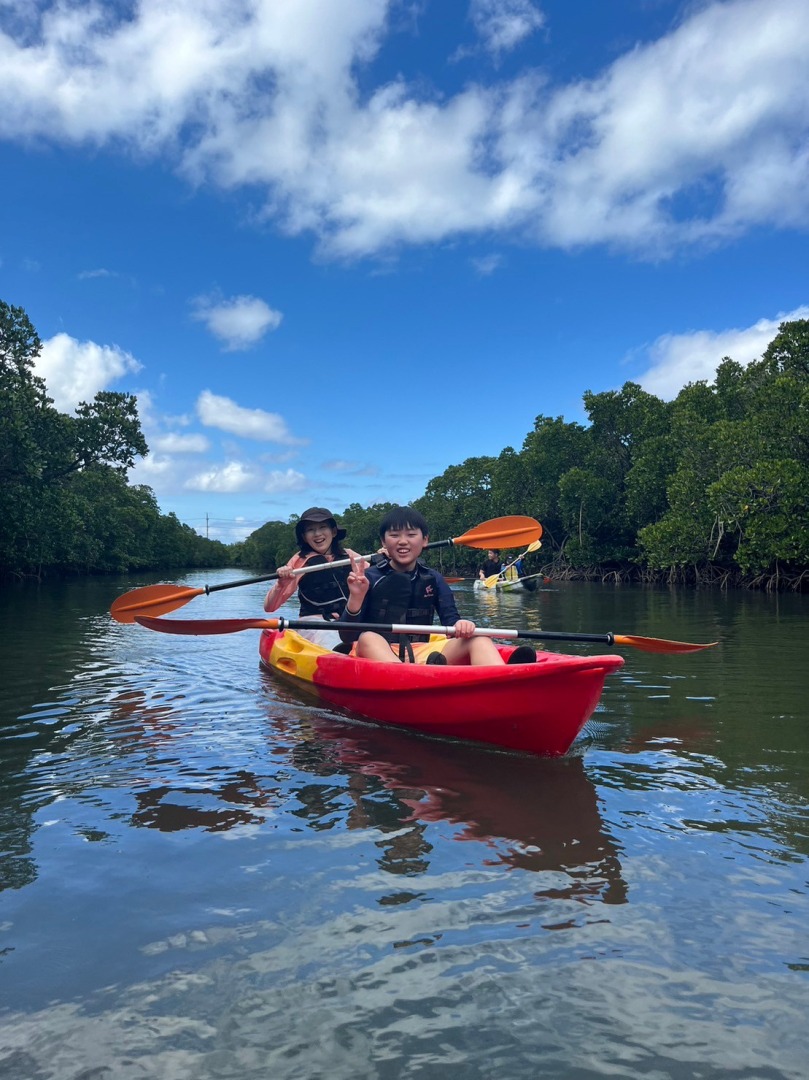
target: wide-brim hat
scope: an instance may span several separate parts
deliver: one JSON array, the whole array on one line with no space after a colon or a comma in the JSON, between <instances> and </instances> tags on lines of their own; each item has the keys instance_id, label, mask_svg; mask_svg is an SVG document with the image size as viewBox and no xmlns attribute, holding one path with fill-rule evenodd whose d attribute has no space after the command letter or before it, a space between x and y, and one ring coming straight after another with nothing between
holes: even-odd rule
<instances>
[{"instance_id":1,"label":"wide-brim hat","mask_svg":"<svg viewBox=\"0 0 809 1080\"><path fill-rule=\"evenodd\" d=\"M302 513L298 522L295 527L296 538L299 544L304 544L303 535L306 522L313 523L326 522L338 530L335 538L338 542L343 540L347 536L347 531L339 527L334 515L328 509L321 507L311 507Z\"/></svg>"}]
</instances>

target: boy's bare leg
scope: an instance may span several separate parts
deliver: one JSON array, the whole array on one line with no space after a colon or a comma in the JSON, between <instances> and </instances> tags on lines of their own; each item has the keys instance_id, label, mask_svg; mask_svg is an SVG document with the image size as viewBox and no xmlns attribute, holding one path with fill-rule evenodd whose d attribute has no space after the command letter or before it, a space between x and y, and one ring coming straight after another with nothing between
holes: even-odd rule
<instances>
[{"instance_id":1,"label":"boy's bare leg","mask_svg":"<svg viewBox=\"0 0 809 1080\"><path fill-rule=\"evenodd\" d=\"M383 662L400 662L391 649L389 642L378 633L367 631L360 635L357 643L355 656Z\"/></svg>"},{"instance_id":2,"label":"boy's bare leg","mask_svg":"<svg viewBox=\"0 0 809 1080\"><path fill-rule=\"evenodd\" d=\"M477 666L484 666L501 665L505 662L491 639L484 637L473 637L468 639L452 638L444 647L442 651L447 660L447 664L459 664L468 656L470 664Z\"/></svg>"}]
</instances>

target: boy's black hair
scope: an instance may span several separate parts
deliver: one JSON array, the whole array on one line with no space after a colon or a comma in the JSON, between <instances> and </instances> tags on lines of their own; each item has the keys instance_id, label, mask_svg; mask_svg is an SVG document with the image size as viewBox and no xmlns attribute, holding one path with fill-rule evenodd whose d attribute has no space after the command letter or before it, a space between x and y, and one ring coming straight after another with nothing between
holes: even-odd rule
<instances>
[{"instance_id":1,"label":"boy's black hair","mask_svg":"<svg viewBox=\"0 0 809 1080\"><path fill-rule=\"evenodd\" d=\"M423 515L411 507L397 506L390 510L381 521L379 528L379 536L384 539L385 533L391 529L411 528L420 530L425 537L429 535L429 526Z\"/></svg>"}]
</instances>

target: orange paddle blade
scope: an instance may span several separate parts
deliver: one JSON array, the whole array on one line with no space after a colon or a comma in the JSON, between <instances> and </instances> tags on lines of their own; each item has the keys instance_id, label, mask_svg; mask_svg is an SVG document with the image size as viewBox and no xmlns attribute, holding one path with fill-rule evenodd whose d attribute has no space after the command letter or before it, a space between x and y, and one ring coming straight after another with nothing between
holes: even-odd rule
<instances>
[{"instance_id":1,"label":"orange paddle blade","mask_svg":"<svg viewBox=\"0 0 809 1080\"><path fill-rule=\"evenodd\" d=\"M233 633L251 629L277 629L284 620L276 619L246 618L237 619L204 620L164 619L135 614L133 621L146 628L164 633L182 635L211 635Z\"/></svg>"},{"instance_id":2,"label":"orange paddle blade","mask_svg":"<svg viewBox=\"0 0 809 1080\"><path fill-rule=\"evenodd\" d=\"M147 613L154 615L162 615L177 609L195 597L206 593L204 588L160 584L140 588L127 592L116 599L111 606L110 613L115 620L121 623L133 623L137 615Z\"/></svg>"},{"instance_id":3,"label":"orange paddle blade","mask_svg":"<svg viewBox=\"0 0 809 1080\"><path fill-rule=\"evenodd\" d=\"M539 540L542 534L542 526L537 520L524 516L507 516L487 521L475 527L459 537L453 539L452 543L480 549L505 549L525 546Z\"/></svg>"},{"instance_id":4,"label":"orange paddle blade","mask_svg":"<svg viewBox=\"0 0 809 1080\"><path fill-rule=\"evenodd\" d=\"M655 653L687 653L715 647L720 643L716 642L700 644L648 637L621 635L615 634L614 639L614 644L632 647L644 651Z\"/></svg>"}]
</instances>

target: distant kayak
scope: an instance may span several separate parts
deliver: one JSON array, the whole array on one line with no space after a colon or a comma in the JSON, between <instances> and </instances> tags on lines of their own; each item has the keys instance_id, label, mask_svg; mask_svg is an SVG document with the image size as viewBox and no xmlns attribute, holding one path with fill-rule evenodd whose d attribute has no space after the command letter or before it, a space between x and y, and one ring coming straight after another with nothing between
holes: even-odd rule
<instances>
[{"instance_id":1,"label":"distant kayak","mask_svg":"<svg viewBox=\"0 0 809 1080\"><path fill-rule=\"evenodd\" d=\"M606 676L620 668L624 661L619 655L585 657L539 652L536 663L496 666L392 664L348 657L323 648L290 631L263 631L259 649L262 664L328 704L344 709L359 717L431 735L458 738L546 756L565 754L598 704ZM504 660L513 652L513 646L497 646Z\"/></svg>"},{"instance_id":2,"label":"distant kayak","mask_svg":"<svg viewBox=\"0 0 809 1080\"><path fill-rule=\"evenodd\" d=\"M541 575L533 575L529 577L506 579L501 579L497 581L489 587L484 580L480 579L475 580L473 587L475 591L487 591L491 592L514 591L523 591L533 592L537 589L538 581Z\"/></svg>"}]
</instances>

